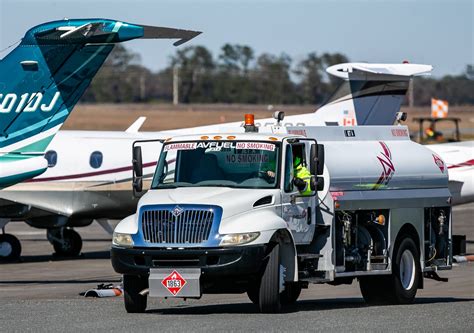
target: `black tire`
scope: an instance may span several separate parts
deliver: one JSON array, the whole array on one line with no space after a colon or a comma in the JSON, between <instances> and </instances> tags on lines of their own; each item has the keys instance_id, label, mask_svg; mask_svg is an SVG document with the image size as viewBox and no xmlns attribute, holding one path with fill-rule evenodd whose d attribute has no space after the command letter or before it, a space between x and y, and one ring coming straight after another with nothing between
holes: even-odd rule
<instances>
[{"instance_id":1,"label":"black tire","mask_svg":"<svg viewBox=\"0 0 474 333\"><path fill-rule=\"evenodd\" d=\"M257 306L258 308L259 304L259 292L258 288L252 287L251 288L247 290L247 294L251 302Z\"/></svg>"},{"instance_id":2,"label":"black tire","mask_svg":"<svg viewBox=\"0 0 474 333\"><path fill-rule=\"evenodd\" d=\"M18 261L20 257L21 253L21 244L17 237L10 234L0 234L0 261Z\"/></svg>"},{"instance_id":3,"label":"black tire","mask_svg":"<svg viewBox=\"0 0 474 333\"><path fill-rule=\"evenodd\" d=\"M145 312L147 305L147 295L143 296L139 294L140 292L148 287L148 281L146 277L137 276L133 275L123 275L124 302L125 308L128 313L141 313Z\"/></svg>"},{"instance_id":4,"label":"black tire","mask_svg":"<svg viewBox=\"0 0 474 333\"><path fill-rule=\"evenodd\" d=\"M281 303L279 290L280 266L279 254L280 246L277 244L271 251L268 256L268 260L260 280L258 297L259 309L262 313L278 313L281 309Z\"/></svg>"},{"instance_id":5,"label":"black tire","mask_svg":"<svg viewBox=\"0 0 474 333\"><path fill-rule=\"evenodd\" d=\"M72 229L65 229L63 232L63 242L53 241L53 247L57 255L62 256L69 256L67 257L77 256L80 254L82 247L82 241L81 237L77 232Z\"/></svg>"},{"instance_id":6,"label":"black tire","mask_svg":"<svg viewBox=\"0 0 474 333\"><path fill-rule=\"evenodd\" d=\"M282 292L280 297L282 305L291 305L295 303L300 295L302 289L300 284L296 282L290 282L292 283L287 283L285 286L285 290Z\"/></svg>"},{"instance_id":7,"label":"black tire","mask_svg":"<svg viewBox=\"0 0 474 333\"><path fill-rule=\"evenodd\" d=\"M372 305L385 304L389 304L389 296L387 292L390 287L390 282L391 276L367 276L359 278L359 284L362 295L366 303Z\"/></svg>"},{"instance_id":8,"label":"black tire","mask_svg":"<svg viewBox=\"0 0 474 333\"><path fill-rule=\"evenodd\" d=\"M359 280L361 293L365 301L369 304L408 304L414 301L418 287L419 279L421 272L419 261L419 253L414 241L410 238L405 238L400 243L395 250L393 259L392 274L385 276L371 276L361 277ZM409 261L413 270L409 272L410 276L402 274L407 272L407 263L402 261L402 256L407 251L410 253L403 259Z\"/></svg>"},{"instance_id":9,"label":"black tire","mask_svg":"<svg viewBox=\"0 0 474 333\"><path fill-rule=\"evenodd\" d=\"M396 249L392 277L392 288L390 288L389 297L390 301L395 304L409 304L414 302L417 291L421 272L419 258L419 252L413 239L409 238L405 238L400 243Z\"/></svg>"}]
</instances>

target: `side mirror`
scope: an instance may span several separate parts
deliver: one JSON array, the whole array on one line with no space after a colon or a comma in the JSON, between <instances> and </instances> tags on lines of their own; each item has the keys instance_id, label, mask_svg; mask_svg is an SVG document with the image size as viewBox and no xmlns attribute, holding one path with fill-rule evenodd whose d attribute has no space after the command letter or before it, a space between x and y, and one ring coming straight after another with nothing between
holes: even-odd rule
<instances>
[{"instance_id":1,"label":"side mirror","mask_svg":"<svg viewBox=\"0 0 474 333\"><path fill-rule=\"evenodd\" d=\"M133 193L135 197L139 197L141 192L142 192L143 188L143 182L142 177L135 177L133 180L133 185L132 183L133 189Z\"/></svg>"},{"instance_id":2,"label":"side mirror","mask_svg":"<svg viewBox=\"0 0 474 333\"><path fill-rule=\"evenodd\" d=\"M324 145L320 144L313 144L311 145L310 154L310 173L313 175L322 175L324 170L324 164L325 160L324 153Z\"/></svg>"},{"instance_id":3,"label":"side mirror","mask_svg":"<svg viewBox=\"0 0 474 333\"><path fill-rule=\"evenodd\" d=\"M318 191L322 191L324 188L324 178L322 177L316 177L316 186L317 184L316 189Z\"/></svg>"},{"instance_id":4,"label":"side mirror","mask_svg":"<svg viewBox=\"0 0 474 333\"><path fill-rule=\"evenodd\" d=\"M133 147L132 161L134 176L138 177L142 177L143 176L142 157L142 151L140 146L137 146Z\"/></svg>"},{"instance_id":5,"label":"side mirror","mask_svg":"<svg viewBox=\"0 0 474 333\"><path fill-rule=\"evenodd\" d=\"M322 191L324 188L324 178L322 177L315 176L311 176L310 185L311 191Z\"/></svg>"},{"instance_id":6,"label":"side mirror","mask_svg":"<svg viewBox=\"0 0 474 333\"><path fill-rule=\"evenodd\" d=\"M324 145L320 144L318 144L317 147L317 168L315 175L322 175L324 171L325 156L325 152Z\"/></svg>"},{"instance_id":7,"label":"side mirror","mask_svg":"<svg viewBox=\"0 0 474 333\"><path fill-rule=\"evenodd\" d=\"M135 197L138 197L140 193L143 189L143 182L142 178L143 176L142 155L142 151L140 146L134 146L133 149L132 155L133 177L132 183L133 189L133 193Z\"/></svg>"},{"instance_id":8,"label":"side mirror","mask_svg":"<svg viewBox=\"0 0 474 333\"><path fill-rule=\"evenodd\" d=\"M316 175L317 173L317 146L316 144L312 144L310 148L310 159L309 164L310 170L311 175Z\"/></svg>"}]
</instances>

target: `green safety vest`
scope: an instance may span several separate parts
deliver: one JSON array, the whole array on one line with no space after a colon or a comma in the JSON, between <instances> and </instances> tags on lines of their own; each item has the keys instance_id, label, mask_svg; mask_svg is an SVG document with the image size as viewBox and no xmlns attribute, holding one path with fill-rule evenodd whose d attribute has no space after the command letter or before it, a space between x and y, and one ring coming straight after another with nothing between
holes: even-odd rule
<instances>
[{"instance_id":1,"label":"green safety vest","mask_svg":"<svg viewBox=\"0 0 474 333\"><path fill-rule=\"evenodd\" d=\"M295 172L295 177L299 178L305 181L306 182L306 186L304 190L300 192L303 195L311 195L312 193L310 183L311 179L311 175L308 169L300 164L296 168L294 174Z\"/></svg>"}]
</instances>

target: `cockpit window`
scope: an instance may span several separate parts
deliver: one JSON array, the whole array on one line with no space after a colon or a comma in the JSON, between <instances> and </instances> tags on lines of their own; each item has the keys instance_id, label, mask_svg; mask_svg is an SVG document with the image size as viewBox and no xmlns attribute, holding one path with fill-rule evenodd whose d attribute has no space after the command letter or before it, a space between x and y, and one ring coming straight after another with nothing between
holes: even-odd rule
<instances>
[{"instance_id":1,"label":"cockpit window","mask_svg":"<svg viewBox=\"0 0 474 333\"><path fill-rule=\"evenodd\" d=\"M57 163L57 152L53 150L49 150L51 151L47 151L44 156L48 163L48 167L51 168L53 168Z\"/></svg>"}]
</instances>

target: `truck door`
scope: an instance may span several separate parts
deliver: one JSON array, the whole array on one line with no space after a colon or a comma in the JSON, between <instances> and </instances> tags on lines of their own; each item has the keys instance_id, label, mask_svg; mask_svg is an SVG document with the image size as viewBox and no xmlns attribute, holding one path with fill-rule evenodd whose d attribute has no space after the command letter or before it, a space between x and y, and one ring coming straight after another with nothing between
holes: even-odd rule
<instances>
[{"instance_id":1,"label":"truck door","mask_svg":"<svg viewBox=\"0 0 474 333\"><path fill-rule=\"evenodd\" d=\"M290 230L291 230L296 243L301 244L310 243L313 238L315 227L315 201L316 196L306 195L304 191L300 192L294 183L295 173L301 173L295 166L295 158L300 158L301 167L309 169L306 164L309 159L309 142L287 143L283 146L285 147L282 166L282 217L287 223Z\"/></svg>"}]
</instances>

